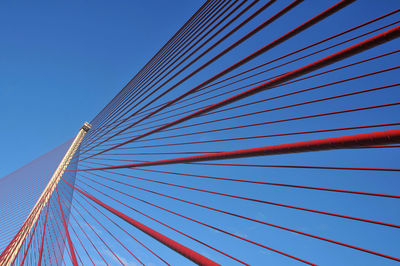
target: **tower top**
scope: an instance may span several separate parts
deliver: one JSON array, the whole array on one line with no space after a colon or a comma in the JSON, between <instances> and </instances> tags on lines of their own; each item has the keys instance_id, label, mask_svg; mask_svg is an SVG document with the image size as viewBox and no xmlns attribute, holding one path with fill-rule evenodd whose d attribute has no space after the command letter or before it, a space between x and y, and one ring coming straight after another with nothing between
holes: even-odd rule
<instances>
[{"instance_id":1,"label":"tower top","mask_svg":"<svg viewBox=\"0 0 400 266\"><path fill-rule=\"evenodd\" d=\"M85 122L81 129L82 129L87 132L88 131L89 131L92 125L87 122Z\"/></svg>"}]
</instances>

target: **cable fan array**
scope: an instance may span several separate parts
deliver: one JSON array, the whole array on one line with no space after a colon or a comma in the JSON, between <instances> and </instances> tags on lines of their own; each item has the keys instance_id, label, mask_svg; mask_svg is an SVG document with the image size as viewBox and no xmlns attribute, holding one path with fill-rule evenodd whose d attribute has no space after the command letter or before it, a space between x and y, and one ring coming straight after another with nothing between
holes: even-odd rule
<instances>
[{"instance_id":1,"label":"cable fan array","mask_svg":"<svg viewBox=\"0 0 400 266\"><path fill-rule=\"evenodd\" d=\"M394 2L373 3L369 1L261 1L209 0L201 7L91 122L92 126L18 252L14 264L35 263L57 265L99 264L184 265L192 263L208 265L294 265L298 264L365 265L389 265L400 261L398 242L400 237L399 186L400 111L399 62L400 11Z\"/></svg>"}]
</instances>

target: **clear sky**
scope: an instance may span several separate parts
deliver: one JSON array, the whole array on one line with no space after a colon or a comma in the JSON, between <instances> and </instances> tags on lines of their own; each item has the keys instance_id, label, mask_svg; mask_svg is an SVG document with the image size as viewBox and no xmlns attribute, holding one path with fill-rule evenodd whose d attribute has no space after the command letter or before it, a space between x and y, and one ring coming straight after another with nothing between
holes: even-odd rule
<instances>
[{"instance_id":1,"label":"clear sky","mask_svg":"<svg viewBox=\"0 0 400 266\"><path fill-rule=\"evenodd\" d=\"M134 75L190 17L201 5L204 1L182 1L178 0L162 1L123 1L0 1L0 112L2 119L0 127L1 144L0 159L0 178L75 136L84 121L90 121Z\"/></svg>"}]
</instances>

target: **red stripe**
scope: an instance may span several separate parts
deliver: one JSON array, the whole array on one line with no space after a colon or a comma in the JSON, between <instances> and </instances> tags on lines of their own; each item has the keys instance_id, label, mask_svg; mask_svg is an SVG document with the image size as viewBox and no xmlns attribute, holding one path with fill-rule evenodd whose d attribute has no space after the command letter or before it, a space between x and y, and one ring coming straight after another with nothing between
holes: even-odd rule
<instances>
[{"instance_id":1,"label":"red stripe","mask_svg":"<svg viewBox=\"0 0 400 266\"><path fill-rule=\"evenodd\" d=\"M126 168L150 166L183 163L228 159L259 156L284 154L304 152L319 151L367 146L371 145L394 144L400 142L400 129L393 130L390 130L368 133L329 138L292 143L268 146L248 149L229 151L207 154L177 158L162 160L128 164L94 168L84 169L78 169L75 171L85 171Z\"/></svg>"},{"instance_id":2,"label":"red stripe","mask_svg":"<svg viewBox=\"0 0 400 266\"><path fill-rule=\"evenodd\" d=\"M63 224L66 234L70 250L73 265L76 266L78 265L74 249L73 244L71 240L68 228L68 226L65 219L63 208L62 208L58 192L57 188L56 190L57 198L60 210L63 223Z\"/></svg>"},{"instance_id":3,"label":"red stripe","mask_svg":"<svg viewBox=\"0 0 400 266\"><path fill-rule=\"evenodd\" d=\"M192 261L200 265L220 265L213 261L194 251L165 236L141 223L118 211L110 206L105 204L96 198L77 188L73 186L64 180L66 183L96 203L114 214L132 225L150 236L157 240L163 244L179 253Z\"/></svg>"}]
</instances>

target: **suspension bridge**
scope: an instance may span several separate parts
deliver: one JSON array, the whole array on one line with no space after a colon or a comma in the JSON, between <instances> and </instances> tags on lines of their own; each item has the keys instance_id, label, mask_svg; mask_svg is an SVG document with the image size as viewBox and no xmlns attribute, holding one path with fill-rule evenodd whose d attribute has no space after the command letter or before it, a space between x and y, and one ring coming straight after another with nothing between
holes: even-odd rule
<instances>
[{"instance_id":1,"label":"suspension bridge","mask_svg":"<svg viewBox=\"0 0 400 266\"><path fill-rule=\"evenodd\" d=\"M397 1L382 1L379 8L371 1L208 0L192 16L108 104L89 122L84 123L74 138L0 180L0 265L236 265L400 265L400 181L399 177L400 117L399 67L400 6ZM40 175L32 176L33 169L40 169Z\"/></svg>"}]
</instances>

